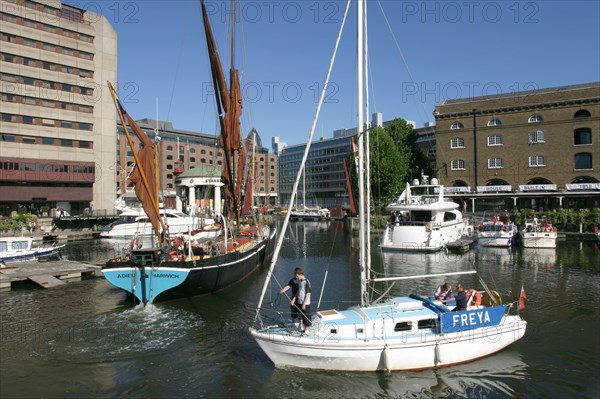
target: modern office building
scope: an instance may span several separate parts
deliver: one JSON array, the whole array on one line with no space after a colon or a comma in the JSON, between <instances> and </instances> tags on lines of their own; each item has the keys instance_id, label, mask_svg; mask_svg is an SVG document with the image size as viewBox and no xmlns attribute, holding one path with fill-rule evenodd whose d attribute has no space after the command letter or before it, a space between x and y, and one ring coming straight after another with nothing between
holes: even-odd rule
<instances>
[{"instance_id":1,"label":"modern office building","mask_svg":"<svg viewBox=\"0 0 600 399\"><path fill-rule=\"evenodd\" d=\"M142 130L153 140L158 141L159 186L164 194L175 194L176 182L178 176L185 171L195 167L202 167L202 170L209 171L212 166L220 171L223 163L223 152L219 147L219 137L215 135L184 130L174 128L172 122L152 120L147 118L136 121ZM263 147L261 137L255 129L251 129L245 141L249 154L250 162L254 158L254 193L256 204L265 205L274 205L277 198L277 156L268 154L268 148ZM135 160L133 154L124 134L123 127L119 121L118 125L117 148L117 182L116 189L120 195L127 195L134 196L132 191L133 186L127 179L133 167ZM139 147L139 141L129 129L135 149Z\"/></svg>"},{"instance_id":2,"label":"modern office building","mask_svg":"<svg viewBox=\"0 0 600 399\"><path fill-rule=\"evenodd\" d=\"M0 0L0 90L1 94L0 147L0 216L23 209L45 213L60 207L74 214L79 214L93 203L95 209L113 209L115 200L116 122L114 106L106 88L106 81L117 81L117 34L104 17L57 1Z\"/></svg>"},{"instance_id":3,"label":"modern office building","mask_svg":"<svg viewBox=\"0 0 600 399\"><path fill-rule=\"evenodd\" d=\"M310 206L332 207L338 205L346 208L350 206L344 167L344 162L352 152L352 136L343 136L338 138L322 139L312 143L305 166L305 173L299 184L296 203L300 206L303 200L305 205ZM289 203L300 165L306 148L306 144L290 146L283 149L279 156L279 198L281 206L287 207Z\"/></svg>"},{"instance_id":4,"label":"modern office building","mask_svg":"<svg viewBox=\"0 0 600 399\"><path fill-rule=\"evenodd\" d=\"M526 208L545 210L560 208L600 208L600 82L589 83L499 95L444 101L436 106L434 114L436 119L436 150L437 176L448 192L471 210Z\"/></svg>"}]
</instances>

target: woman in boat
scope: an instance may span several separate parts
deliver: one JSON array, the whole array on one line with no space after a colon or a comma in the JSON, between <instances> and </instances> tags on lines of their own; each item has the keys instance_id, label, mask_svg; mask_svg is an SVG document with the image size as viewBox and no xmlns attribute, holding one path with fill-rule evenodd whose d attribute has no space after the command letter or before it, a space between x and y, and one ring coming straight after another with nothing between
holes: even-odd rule
<instances>
[{"instance_id":1,"label":"woman in boat","mask_svg":"<svg viewBox=\"0 0 600 399\"><path fill-rule=\"evenodd\" d=\"M445 282L438 287L434 295L436 300L445 300L451 297L452 293L451 287L449 283Z\"/></svg>"}]
</instances>

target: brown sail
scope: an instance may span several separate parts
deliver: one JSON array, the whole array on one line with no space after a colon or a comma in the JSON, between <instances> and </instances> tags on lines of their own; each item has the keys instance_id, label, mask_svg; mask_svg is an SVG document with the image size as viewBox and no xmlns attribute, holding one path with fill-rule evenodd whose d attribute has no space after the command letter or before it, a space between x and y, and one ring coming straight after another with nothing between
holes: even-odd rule
<instances>
[{"instance_id":1,"label":"brown sail","mask_svg":"<svg viewBox=\"0 0 600 399\"><path fill-rule=\"evenodd\" d=\"M130 116L122 105L113 87L109 81L108 86L123 127L126 136L135 159L136 164L130 176L130 180L134 185L135 193L151 223L159 243L162 244L166 237L166 228L159 214L159 208L157 182L157 174L155 158L157 149L155 144ZM134 144L128 131L127 126L131 128L140 142L140 148L137 152Z\"/></svg>"},{"instance_id":2,"label":"brown sail","mask_svg":"<svg viewBox=\"0 0 600 399\"><path fill-rule=\"evenodd\" d=\"M225 192L225 215L231 219L238 220L242 201L242 186L238 181L242 175L244 164L240 159L241 145L240 124L239 120L242 113L242 100L238 72L232 65L230 71L230 85L228 90L221 64L209 21L205 3L201 0L201 4L206 38L211 68L214 89L221 130L220 139L220 145L224 152L224 165L222 177L224 182Z\"/></svg>"}]
</instances>

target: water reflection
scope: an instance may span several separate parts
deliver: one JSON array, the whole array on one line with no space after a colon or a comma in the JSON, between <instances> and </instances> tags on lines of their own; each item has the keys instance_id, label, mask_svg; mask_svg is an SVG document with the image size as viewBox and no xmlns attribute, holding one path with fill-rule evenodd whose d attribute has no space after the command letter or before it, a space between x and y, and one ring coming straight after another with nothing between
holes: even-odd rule
<instances>
[{"instance_id":1,"label":"water reflection","mask_svg":"<svg viewBox=\"0 0 600 399\"><path fill-rule=\"evenodd\" d=\"M600 251L591 243L559 242L557 250L476 248L464 254L381 253L374 242L372 246L373 264L376 272L402 275L438 273L476 269L492 289L517 297L523 284L527 293L527 306L523 313L529 324L524 338L504 351L470 363L417 372L377 373L340 373L276 369L247 332L267 271L262 269L231 289L211 295L169 302L147 310L136 307L122 290L113 287L102 279L84 280L55 289L22 289L0 294L0 379L2 397L292 397L303 396L323 398L446 397L599 397L600 383L593 370L597 368L600 345L596 332L600 326ZM294 225L294 238L285 241L276 272L277 279L284 283L290 278L294 267L303 265L312 281L315 299L323 293L323 309L359 299L359 271L356 236L345 234L333 223ZM70 258L101 263L128 245L127 240L95 240L68 244ZM393 295L432 292L441 281L420 280L398 282L391 291ZM274 285L268 288L272 300L278 288Z\"/></svg>"}]
</instances>

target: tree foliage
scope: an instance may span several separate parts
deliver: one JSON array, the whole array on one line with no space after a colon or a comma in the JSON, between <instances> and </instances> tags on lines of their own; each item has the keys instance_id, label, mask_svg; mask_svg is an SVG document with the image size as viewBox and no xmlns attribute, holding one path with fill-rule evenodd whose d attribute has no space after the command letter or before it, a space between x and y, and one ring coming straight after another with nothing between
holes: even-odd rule
<instances>
[{"instance_id":1,"label":"tree foliage","mask_svg":"<svg viewBox=\"0 0 600 399\"><path fill-rule=\"evenodd\" d=\"M412 176L420 177L422 171L429 175L431 171L427 167L427 159L420 151L416 145L416 134L412 126L402 119L397 119L384 128L375 128L371 130L369 138L370 147L371 195L376 204L385 205L391 199L399 195L404 188L405 184ZM349 159L351 179L356 193L357 181L356 164L352 154Z\"/></svg>"}]
</instances>

